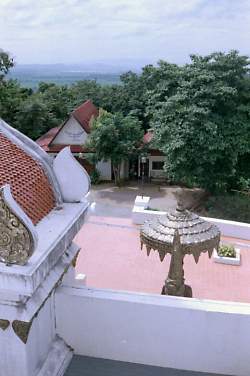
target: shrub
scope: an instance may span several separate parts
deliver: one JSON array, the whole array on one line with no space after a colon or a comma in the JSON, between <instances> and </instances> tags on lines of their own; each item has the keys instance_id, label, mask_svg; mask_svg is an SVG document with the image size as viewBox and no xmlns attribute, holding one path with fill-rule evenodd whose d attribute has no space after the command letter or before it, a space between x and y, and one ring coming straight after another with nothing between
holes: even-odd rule
<instances>
[{"instance_id":1,"label":"shrub","mask_svg":"<svg viewBox=\"0 0 250 376\"><path fill-rule=\"evenodd\" d=\"M250 178L246 179L242 177L239 180L240 188L244 191L249 192L250 195Z\"/></svg>"},{"instance_id":2,"label":"shrub","mask_svg":"<svg viewBox=\"0 0 250 376\"><path fill-rule=\"evenodd\" d=\"M236 253L235 249L233 245L223 245L221 246L220 246L218 251L218 255L222 257L227 257L234 258L236 257Z\"/></svg>"},{"instance_id":3,"label":"shrub","mask_svg":"<svg viewBox=\"0 0 250 376\"><path fill-rule=\"evenodd\" d=\"M237 221L243 222L250 223L250 197L246 195L242 194L234 193L236 194L230 194L214 196L210 197L205 204L205 216Z\"/></svg>"},{"instance_id":4,"label":"shrub","mask_svg":"<svg viewBox=\"0 0 250 376\"><path fill-rule=\"evenodd\" d=\"M158 211L160 211L160 209L156 208L147 207L146 209L145 207L145 210Z\"/></svg>"},{"instance_id":5,"label":"shrub","mask_svg":"<svg viewBox=\"0 0 250 376\"><path fill-rule=\"evenodd\" d=\"M95 185L100 183L100 172L96 169L94 169L90 174L91 183Z\"/></svg>"}]
</instances>

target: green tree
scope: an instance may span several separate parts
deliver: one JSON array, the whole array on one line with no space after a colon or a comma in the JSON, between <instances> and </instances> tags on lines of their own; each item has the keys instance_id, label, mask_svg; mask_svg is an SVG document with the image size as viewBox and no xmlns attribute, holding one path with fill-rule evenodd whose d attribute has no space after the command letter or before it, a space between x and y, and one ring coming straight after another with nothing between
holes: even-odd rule
<instances>
[{"instance_id":1,"label":"green tree","mask_svg":"<svg viewBox=\"0 0 250 376\"><path fill-rule=\"evenodd\" d=\"M101 106L100 99L100 97L101 85L96 82L97 81L91 80L81 80L83 81L79 81L74 84L69 88L70 94L72 98L71 106L71 110L82 104L85 100L91 99L96 106Z\"/></svg>"},{"instance_id":2,"label":"green tree","mask_svg":"<svg viewBox=\"0 0 250 376\"><path fill-rule=\"evenodd\" d=\"M0 83L8 72L8 70L14 66L14 61L7 52L3 51L0 47Z\"/></svg>"},{"instance_id":3,"label":"green tree","mask_svg":"<svg viewBox=\"0 0 250 376\"><path fill-rule=\"evenodd\" d=\"M32 97L27 99L22 103L22 107L17 115L16 120L16 128L18 129L32 139L35 140L49 130L51 126L51 118L52 116L48 109L39 96L35 96L37 97Z\"/></svg>"},{"instance_id":4,"label":"green tree","mask_svg":"<svg viewBox=\"0 0 250 376\"><path fill-rule=\"evenodd\" d=\"M20 85L16 80L3 80L0 84L0 118L1 118L13 126L16 124L16 119L22 105L23 101L27 99L31 94L29 89L23 88Z\"/></svg>"},{"instance_id":5,"label":"green tree","mask_svg":"<svg viewBox=\"0 0 250 376\"><path fill-rule=\"evenodd\" d=\"M7 80L6 76L10 68L14 67L14 62L7 52L5 52L0 48L0 118L13 125L14 126L16 121L16 117L18 113L22 103L31 93L29 89L23 88L20 85L16 80Z\"/></svg>"},{"instance_id":6,"label":"green tree","mask_svg":"<svg viewBox=\"0 0 250 376\"><path fill-rule=\"evenodd\" d=\"M154 136L160 148L166 154L166 162L165 166L167 174L172 179L203 187L211 191L227 189L237 173L237 163L240 156L249 153L250 147L249 139L250 129L250 104L249 95L246 91L246 78L249 61L247 57L239 55L235 50L229 53L214 53L204 57L191 55L191 63L174 70L170 67L165 68L175 76L169 80L161 81L152 94L149 110L152 115L152 126L154 130Z\"/></svg>"},{"instance_id":7,"label":"green tree","mask_svg":"<svg viewBox=\"0 0 250 376\"><path fill-rule=\"evenodd\" d=\"M72 107L73 97L70 89L66 86L62 86L51 83L40 82L39 84L38 93L40 93L40 97L42 101L47 108L51 115L50 119L51 121L49 127L57 126L61 124L67 117L71 111Z\"/></svg>"},{"instance_id":8,"label":"green tree","mask_svg":"<svg viewBox=\"0 0 250 376\"><path fill-rule=\"evenodd\" d=\"M140 123L136 117L130 116L124 116L120 113L113 114L102 111L97 119L93 122L92 129L88 142L87 147L95 151L97 161L106 160L111 160L111 162L115 178L115 183L119 186L121 180L120 175L122 162L128 160L138 152L138 147L140 146L143 134Z\"/></svg>"},{"instance_id":9,"label":"green tree","mask_svg":"<svg viewBox=\"0 0 250 376\"><path fill-rule=\"evenodd\" d=\"M130 71L120 76L121 84L120 94L118 98L119 108L117 111L121 111L124 115L131 114L137 117L142 123L144 130L148 129L151 118L151 112L147 109L152 95L156 86L159 84L159 89L164 90L166 84L173 76L169 67L174 71L178 69L177 65L167 63L167 62L160 60L157 66L149 65L144 66L139 74ZM162 83L164 87L160 87Z\"/></svg>"}]
</instances>

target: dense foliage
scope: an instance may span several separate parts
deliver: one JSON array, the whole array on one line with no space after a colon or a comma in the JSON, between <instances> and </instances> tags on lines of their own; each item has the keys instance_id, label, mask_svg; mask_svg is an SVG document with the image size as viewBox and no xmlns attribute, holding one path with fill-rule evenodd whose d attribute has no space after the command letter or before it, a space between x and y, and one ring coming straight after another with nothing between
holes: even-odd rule
<instances>
[{"instance_id":1,"label":"dense foliage","mask_svg":"<svg viewBox=\"0 0 250 376\"><path fill-rule=\"evenodd\" d=\"M196 185L213 191L226 189L239 179L237 168L240 160L243 156L249 155L250 149L250 105L248 69L249 59L233 51L229 54L215 53L205 57L191 56L191 63L183 67L165 66L165 77L156 87L152 94L150 108L153 120L152 124L159 147L166 154L166 173L175 180L184 182L190 185ZM248 163L248 174L250 171L250 167Z\"/></svg>"},{"instance_id":2,"label":"dense foliage","mask_svg":"<svg viewBox=\"0 0 250 376\"><path fill-rule=\"evenodd\" d=\"M120 181L121 166L124 161L128 161L133 156L138 153L138 147L141 143L141 140L143 136L143 132L141 128L140 123L136 117L130 115L124 116L120 113L113 114L106 112L101 112L98 118L92 123L92 131L89 137L87 147L90 149L95 150L95 156L98 161L105 160L111 160L114 175L116 184L119 185Z\"/></svg>"},{"instance_id":3,"label":"dense foliage","mask_svg":"<svg viewBox=\"0 0 250 376\"><path fill-rule=\"evenodd\" d=\"M14 66L14 62L12 58L9 55L9 54L1 49L0 50L0 80L2 80L7 73L8 73L9 69L13 67Z\"/></svg>"},{"instance_id":4,"label":"dense foliage","mask_svg":"<svg viewBox=\"0 0 250 376\"><path fill-rule=\"evenodd\" d=\"M210 217L218 218L222 218L228 220L232 220L241 222L250 223L250 196L246 194L236 193L232 193L228 194L223 194L212 196L209 198L205 204L205 213L204 211L200 214Z\"/></svg>"},{"instance_id":5,"label":"dense foliage","mask_svg":"<svg viewBox=\"0 0 250 376\"><path fill-rule=\"evenodd\" d=\"M160 61L157 66L146 65L140 74L129 72L121 75L121 84L101 85L94 81L80 81L70 86L60 86L53 83L41 82L37 90L23 88L17 81L5 78L7 73L14 63L7 53L0 49L0 117L35 140L52 127L60 125L71 111L89 98L98 106L113 114L119 113L117 119L123 118L140 122L145 132L149 127L154 129L154 145L160 148L166 155L165 169L169 179L192 186L199 186L211 191L224 191L234 189L250 190L250 82L248 65L249 59L233 51L229 53L214 53L204 57L193 55L189 64L182 66ZM112 142L106 132L106 142Z\"/></svg>"}]
</instances>

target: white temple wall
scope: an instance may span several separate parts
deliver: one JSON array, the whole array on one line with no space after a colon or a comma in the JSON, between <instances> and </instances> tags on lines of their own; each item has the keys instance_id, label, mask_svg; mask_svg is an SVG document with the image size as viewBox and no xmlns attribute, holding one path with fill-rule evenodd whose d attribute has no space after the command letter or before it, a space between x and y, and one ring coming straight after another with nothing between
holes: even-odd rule
<instances>
[{"instance_id":1,"label":"white temple wall","mask_svg":"<svg viewBox=\"0 0 250 376\"><path fill-rule=\"evenodd\" d=\"M18 376L27 376L27 365L26 350L21 341L20 342L15 340L15 335L11 326L9 326L5 331L1 330L0 333L0 375L3 376L9 376L16 375L16 370L20 370ZM1 373L2 370L4 370L4 373Z\"/></svg>"},{"instance_id":2,"label":"white temple wall","mask_svg":"<svg viewBox=\"0 0 250 376\"><path fill-rule=\"evenodd\" d=\"M165 157L163 156L150 156L148 157L149 161L149 177L158 178L159 176L159 178L163 177L166 178L166 173L165 171L160 169L161 170L153 169L153 162L165 162Z\"/></svg>"},{"instance_id":3,"label":"white temple wall","mask_svg":"<svg viewBox=\"0 0 250 376\"><path fill-rule=\"evenodd\" d=\"M5 331L1 330L0 335L0 375L3 376L11 376L15 375L22 376L37 376L40 369L46 360L52 347L54 341L56 337L55 326L54 295L47 300L34 319L28 335L27 343L25 343L17 336L12 327L11 324ZM1 373L2 368L4 370L4 374Z\"/></svg>"},{"instance_id":4,"label":"white temple wall","mask_svg":"<svg viewBox=\"0 0 250 376\"><path fill-rule=\"evenodd\" d=\"M22 345L26 347L26 349L28 356L28 375L32 376L37 375L42 365L46 360L48 356L52 346L54 340L56 335L55 326L54 297L52 293L52 297L48 298L48 299L42 308L39 312L37 317L34 318L29 334L27 343Z\"/></svg>"},{"instance_id":5,"label":"white temple wall","mask_svg":"<svg viewBox=\"0 0 250 376\"><path fill-rule=\"evenodd\" d=\"M70 117L65 124L61 130L55 138L52 143L52 145L55 144L62 145L60 144L66 145L64 144L77 145L82 145L86 142L88 135L78 122L76 120L73 116L70 116Z\"/></svg>"},{"instance_id":6,"label":"white temple wall","mask_svg":"<svg viewBox=\"0 0 250 376\"><path fill-rule=\"evenodd\" d=\"M97 169L100 173L100 179L103 180L111 180L112 178L111 162L110 160L108 161L101 161L97 163Z\"/></svg>"},{"instance_id":7,"label":"white temple wall","mask_svg":"<svg viewBox=\"0 0 250 376\"><path fill-rule=\"evenodd\" d=\"M58 332L74 349L76 354L164 367L238 376L250 376L250 348L249 344L250 332L250 305L246 304L172 297L88 288L77 288L60 287L56 293L56 305L57 327Z\"/></svg>"},{"instance_id":8,"label":"white temple wall","mask_svg":"<svg viewBox=\"0 0 250 376\"><path fill-rule=\"evenodd\" d=\"M129 175L129 162L126 160L124 160L121 165L121 169L120 173L121 179L128 179Z\"/></svg>"}]
</instances>

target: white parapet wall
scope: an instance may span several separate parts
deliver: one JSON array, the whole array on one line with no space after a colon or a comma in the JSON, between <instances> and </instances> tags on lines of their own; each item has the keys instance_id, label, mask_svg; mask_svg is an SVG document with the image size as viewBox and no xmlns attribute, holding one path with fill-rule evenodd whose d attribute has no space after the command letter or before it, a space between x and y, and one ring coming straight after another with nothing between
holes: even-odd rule
<instances>
[{"instance_id":1,"label":"white parapet wall","mask_svg":"<svg viewBox=\"0 0 250 376\"><path fill-rule=\"evenodd\" d=\"M219 219L207 217L202 217L206 220L213 223L218 226L221 232L224 236L234 237L247 240L250 240L250 224L241 222Z\"/></svg>"},{"instance_id":2,"label":"white parapet wall","mask_svg":"<svg viewBox=\"0 0 250 376\"><path fill-rule=\"evenodd\" d=\"M162 211L148 210L147 208L149 207L150 197L148 196L136 196L135 202L134 206L132 210L132 220L134 224L142 224L147 220L153 219L156 216L162 216L166 215L166 212Z\"/></svg>"},{"instance_id":3,"label":"white parapet wall","mask_svg":"<svg viewBox=\"0 0 250 376\"><path fill-rule=\"evenodd\" d=\"M250 376L250 348L249 344L250 332L250 304L213 301L114 291L89 288L85 287L81 288L60 287L56 293L56 312L57 332L68 344L74 348L76 354L151 365L219 374L239 376Z\"/></svg>"},{"instance_id":4,"label":"white parapet wall","mask_svg":"<svg viewBox=\"0 0 250 376\"><path fill-rule=\"evenodd\" d=\"M203 219L213 223L217 225L224 236L232 237L241 239L250 240L250 224L246 223L239 222L220 219L213 218L209 217L202 217ZM147 220L153 219L158 216L162 216L166 215L166 211L162 211L148 210L147 208L149 204L150 198L146 196L147 200L141 201L141 196L137 196L135 202L132 212L132 220L134 224L143 224Z\"/></svg>"}]
</instances>

